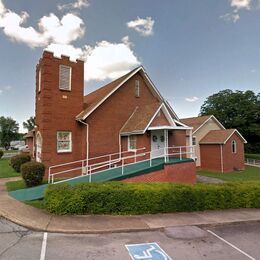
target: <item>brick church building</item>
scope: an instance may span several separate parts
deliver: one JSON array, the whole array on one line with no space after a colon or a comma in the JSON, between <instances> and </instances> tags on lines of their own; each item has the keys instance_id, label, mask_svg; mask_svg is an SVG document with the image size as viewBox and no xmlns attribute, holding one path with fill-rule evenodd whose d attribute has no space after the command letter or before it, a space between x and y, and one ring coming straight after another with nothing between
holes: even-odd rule
<instances>
[{"instance_id":1,"label":"brick church building","mask_svg":"<svg viewBox=\"0 0 260 260\"><path fill-rule=\"evenodd\" d=\"M180 122L176 114L154 85L142 66L135 69L123 76L89 94L84 96L84 62L80 60L73 62L66 56L54 57L53 53L45 51L36 68L36 127L34 131L34 153L36 160L44 163L47 169L51 166L64 163L93 158L99 156L116 153L134 152L143 148L147 151L151 151L151 157L157 157L163 154L164 148L175 146L181 146L185 147L188 142L191 146L192 138L192 128ZM186 152L189 148L183 148Z\"/></svg>"}]
</instances>

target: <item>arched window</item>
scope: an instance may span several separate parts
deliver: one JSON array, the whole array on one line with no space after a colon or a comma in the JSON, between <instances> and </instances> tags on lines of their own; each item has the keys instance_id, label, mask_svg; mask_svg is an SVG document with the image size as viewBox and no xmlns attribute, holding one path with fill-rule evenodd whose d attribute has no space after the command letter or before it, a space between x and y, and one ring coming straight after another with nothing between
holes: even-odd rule
<instances>
[{"instance_id":1,"label":"arched window","mask_svg":"<svg viewBox=\"0 0 260 260\"><path fill-rule=\"evenodd\" d=\"M232 148L232 153L237 153L237 144L235 140L233 140L231 144Z\"/></svg>"},{"instance_id":2,"label":"arched window","mask_svg":"<svg viewBox=\"0 0 260 260\"><path fill-rule=\"evenodd\" d=\"M42 137L39 131L36 136L36 160L37 162L41 162L42 158L41 160L42 146Z\"/></svg>"}]
</instances>

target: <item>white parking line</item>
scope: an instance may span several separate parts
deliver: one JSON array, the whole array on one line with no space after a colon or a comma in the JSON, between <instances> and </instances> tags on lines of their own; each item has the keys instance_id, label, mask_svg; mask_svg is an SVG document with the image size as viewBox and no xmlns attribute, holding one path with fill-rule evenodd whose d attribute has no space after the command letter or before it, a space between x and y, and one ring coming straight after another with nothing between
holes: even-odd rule
<instances>
[{"instance_id":1,"label":"white parking line","mask_svg":"<svg viewBox=\"0 0 260 260\"><path fill-rule=\"evenodd\" d=\"M249 255L248 254L237 247L224 239L213 232L209 230L206 231L208 232L216 237L227 244L241 253L246 256L250 259L252 260L256 260L256 259Z\"/></svg>"},{"instance_id":2,"label":"white parking line","mask_svg":"<svg viewBox=\"0 0 260 260\"><path fill-rule=\"evenodd\" d=\"M47 241L47 232L44 232L43 238L41 251L40 260L45 260L46 251Z\"/></svg>"}]
</instances>

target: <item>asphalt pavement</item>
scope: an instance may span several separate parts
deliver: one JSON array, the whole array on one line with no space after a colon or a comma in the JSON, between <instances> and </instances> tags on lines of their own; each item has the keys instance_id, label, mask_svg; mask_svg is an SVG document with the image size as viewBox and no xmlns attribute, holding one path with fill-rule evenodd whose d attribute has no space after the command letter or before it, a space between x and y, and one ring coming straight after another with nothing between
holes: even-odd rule
<instances>
[{"instance_id":1,"label":"asphalt pavement","mask_svg":"<svg viewBox=\"0 0 260 260\"><path fill-rule=\"evenodd\" d=\"M130 252L126 246L133 245L139 250L132 254L132 259L167 259L184 260L215 259L228 260L233 259L237 260L244 259L260 259L260 222L254 222L231 224L212 226L191 226L169 227L159 231L155 231L120 233L90 234L68 234L58 233L36 232L30 230L19 226L0 217L0 259L16 260L28 260L33 259L47 260L60 259L64 260L71 259L92 259L113 260L120 259L124 260L131 259ZM157 251L157 257L155 248L157 245L161 252Z\"/></svg>"}]
</instances>

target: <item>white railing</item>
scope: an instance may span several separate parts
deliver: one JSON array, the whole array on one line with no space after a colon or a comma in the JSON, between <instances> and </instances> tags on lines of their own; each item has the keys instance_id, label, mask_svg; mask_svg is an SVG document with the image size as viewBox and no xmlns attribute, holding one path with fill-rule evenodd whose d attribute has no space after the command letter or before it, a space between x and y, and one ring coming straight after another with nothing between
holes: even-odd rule
<instances>
[{"instance_id":1,"label":"white railing","mask_svg":"<svg viewBox=\"0 0 260 260\"><path fill-rule=\"evenodd\" d=\"M259 167L260 167L260 160L248 158L246 158L245 163L248 165Z\"/></svg>"},{"instance_id":2,"label":"white railing","mask_svg":"<svg viewBox=\"0 0 260 260\"><path fill-rule=\"evenodd\" d=\"M89 182L93 181L92 180L92 175L98 173L105 171L109 169L117 167L121 167L121 172L123 176L126 168L124 167L134 164L138 162L142 162L149 161L150 168L152 165L154 160L160 158L164 158L164 162L169 162L170 158L175 157L180 160L182 160L185 158L194 158L194 146L180 146L176 147L175 146L171 147L167 147L158 149L155 151L159 154L154 156L154 151L142 152L147 148L141 148L134 151L127 151L120 153L111 154L92 158L88 160L82 160L61 164L49 167L49 171L48 182L53 184L63 182L81 177L89 174ZM61 175L74 172L72 171L81 171L81 174L75 177L59 180L55 182L55 177ZM71 166L74 164L78 164L78 166L73 168L52 173L52 170L61 167ZM109 160L107 160L91 164L88 162L97 160L103 158L107 158L108 156ZM127 153L134 153L134 155L121 156ZM112 157L119 154L119 157L114 159ZM141 160L140 158L145 158Z\"/></svg>"},{"instance_id":3,"label":"white railing","mask_svg":"<svg viewBox=\"0 0 260 260\"><path fill-rule=\"evenodd\" d=\"M140 148L133 151L126 151L119 153L114 153L91 158L87 159L74 161L66 163L56 165L52 166L49 167L48 179L48 183L54 183L54 177L56 176L65 174L70 173L81 170L81 175L87 175L90 171L91 173L94 171L98 169L108 167L110 168L116 165L116 163L119 163L126 153L134 153L133 157L137 157L138 153L145 150L146 148L145 147L141 148ZM55 171L55 170L61 168L69 168L65 170L59 170ZM95 164L95 161L99 161L97 162Z\"/></svg>"}]
</instances>

